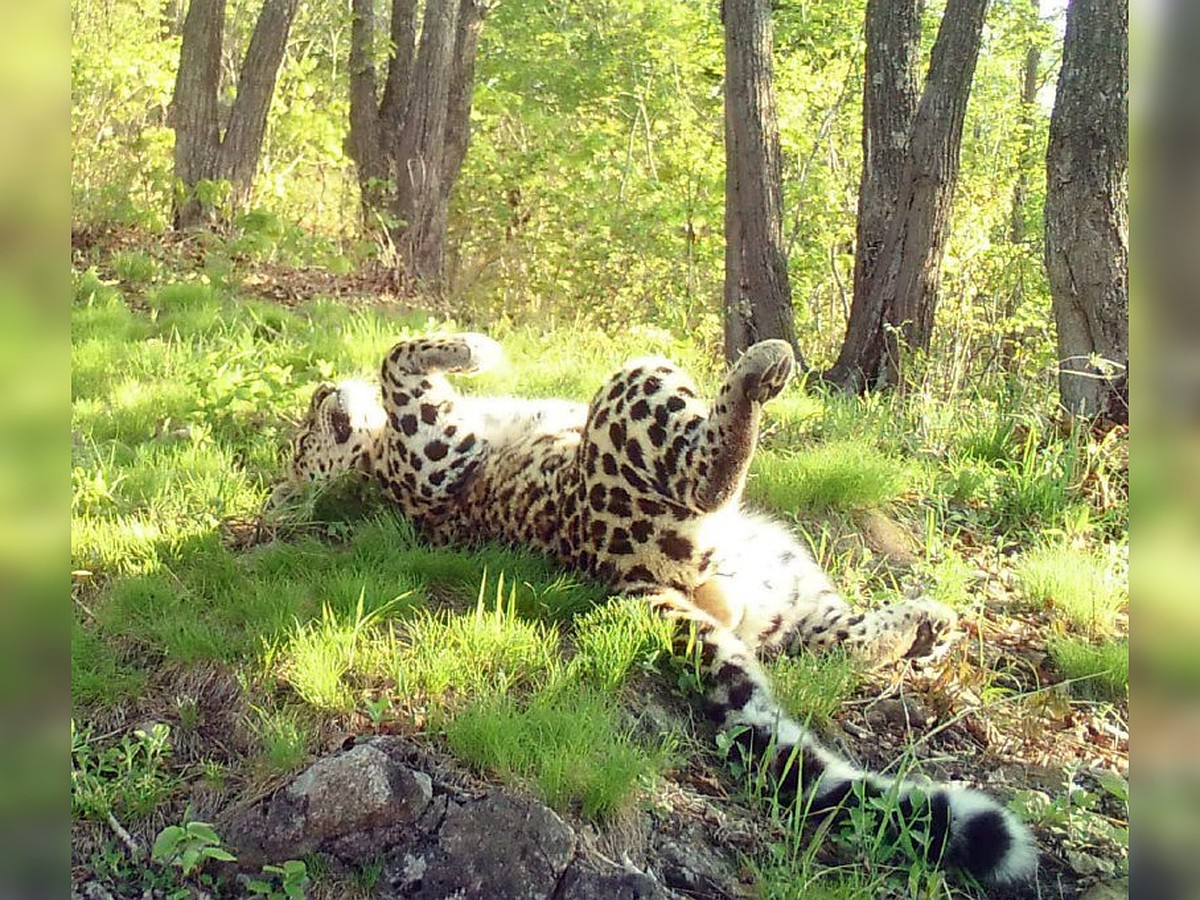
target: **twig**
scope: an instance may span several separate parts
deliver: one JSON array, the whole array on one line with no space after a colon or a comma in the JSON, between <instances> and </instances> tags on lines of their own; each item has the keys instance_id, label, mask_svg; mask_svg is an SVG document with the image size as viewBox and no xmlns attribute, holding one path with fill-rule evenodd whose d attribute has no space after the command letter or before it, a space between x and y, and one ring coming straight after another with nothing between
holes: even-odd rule
<instances>
[{"instance_id":1,"label":"twig","mask_svg":"<svg viewBox=\"0 0 1200 900\"><path fill-rule=\"evenodd\" d=\"M131 856L134 860L140 860L143 854L143 849L134 837L124 828L110 810L107 814L107 820L110 827L116 835L126 846Z\"/></svg>"}]
</instances>

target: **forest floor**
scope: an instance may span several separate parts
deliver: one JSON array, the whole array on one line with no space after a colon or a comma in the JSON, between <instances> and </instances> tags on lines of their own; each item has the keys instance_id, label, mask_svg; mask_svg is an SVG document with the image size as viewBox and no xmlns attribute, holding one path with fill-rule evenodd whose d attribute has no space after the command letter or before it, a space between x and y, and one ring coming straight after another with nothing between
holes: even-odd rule
<instances>
[{"instance_id":1,"label":"forest floor","mask_svg":"<svg viewBox=\"0 0 1200 900\"><path fill-rule=\"evenodd\" d=\"M648 833L665 825L717 843L727 871L687 890L699 896L977 897L982 891L928 866L897 861L866 821L808 840L751 771L721 754L699 714L694 674L668 629L641 610L528 554L497 546L467 552L423 546L400 518L355 488L311 496L285 515L263 516L264 504L286 465L288 439L318 380L370 373L401 334L472 325L504 343L510 366L463 384L466 391L584 399L626 356L657 352L676 358L711 390L720 365L709 347L653 327L631 327L626 335L454 322L445 308L414 309L392 297L386 274L328 274L219 237L166 242L115 232L74 235L72 483L73 884L122 896L241 896L248 882L223 882L199 864L221 853L220 823L230 810L267 795L352 736L397 735L421 750L449 779L518 786L548 803L615 857L658 872L668 868ZM1128 717L1127 434L1065 426L1028 398L845 398L790 390L769 406L747 500L793 526L850 599L869 606L920 590L958 609L963 637L937 663L863 672L838 655L783 661L773 668L785 704L864 766L971 783L1001 798L1034 827L1042 856L1035 897L1074 898L1127 872ZM351 870L308 856L309 897L371 896L379 885L370 859ZM217 833L188 832L197 864L149 848L189 822L217 822ZM262 875L284 897L287 877L271 870Z\"/></svg>"}]
</instances>

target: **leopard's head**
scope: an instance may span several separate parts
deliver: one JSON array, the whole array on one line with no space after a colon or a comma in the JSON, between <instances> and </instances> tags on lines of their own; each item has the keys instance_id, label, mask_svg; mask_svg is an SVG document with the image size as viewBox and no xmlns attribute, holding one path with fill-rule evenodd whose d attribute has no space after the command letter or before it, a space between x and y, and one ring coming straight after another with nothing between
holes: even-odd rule
<instances>
[{"instance_id":1,"label":"leopard's head","mask_svg":"<svg viewBox=\"0 0 1200 900\"><path fill-rule=\"evenodd\" d=\"M375 386L363 381L348 380L337 383L323 382L314 391L307 412L293 443L292 473L294 480L301 481L332 477L354 470L371 473L387 418Z\"/></svg>"}]
</instances>

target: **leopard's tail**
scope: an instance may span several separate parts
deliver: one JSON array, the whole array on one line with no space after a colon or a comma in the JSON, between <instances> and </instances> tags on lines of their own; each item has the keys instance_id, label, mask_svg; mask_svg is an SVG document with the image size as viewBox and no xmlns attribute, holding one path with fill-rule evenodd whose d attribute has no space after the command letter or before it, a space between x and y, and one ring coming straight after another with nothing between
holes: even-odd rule
<instances>
[{"instance_id":1,"label":"leopard's tail","mask_svg":"<svg viewBox=\"0 0 1200 900\"><path fill-rule=\"evenodd\" d=\"M708 699L712 716L753 759L770 768L781 800L797 803L806 815L835 815L878 798L890 798L897 820L910 830L925 834L928 859L964 869L984 883L1000 887L1028 882L1037 871L1037 848L1028 827L997 801L978 791L962 787L892 778L861 770L821 745L807 729L783 712L771 694L765 673L744 643L729 632L716 632L705 636L706 663L713 684Z\"/></svg>"}]
</instances>

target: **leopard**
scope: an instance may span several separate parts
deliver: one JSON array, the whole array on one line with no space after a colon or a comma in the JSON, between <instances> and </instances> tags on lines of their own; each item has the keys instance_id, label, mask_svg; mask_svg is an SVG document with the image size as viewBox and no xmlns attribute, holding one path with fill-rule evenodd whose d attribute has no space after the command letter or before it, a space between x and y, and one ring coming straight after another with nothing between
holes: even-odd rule
<instances>
[{"instance_id":1,"label":"leopard","mask_svg":"<svg viewBox=\"0 0 1200 900\"><path fill-rule=\"evenodd\" d=\"M799 537L779 519L749 508L743 498L765 404L782 392L795 375L795 353L785 340L764 340L749 347L729 369L712 401L705 400L690 375L661 355L631 359L602 384L590 402L461 394L446 376L469 376L492 369L503 356L499 343L480 333L418 335L398 341L384 356L377 383L352 379L318 385L294 440L289 484L301 484L359 471L431 543L467 546L490 540L538 551L565 567L601 583L616 595L639 598L663 616L687 623L699 643L706 712L726 741L763 762L776 781L779 798L796 803L806 816L837 815L881 797L893 797L901 817L924 835L930 861L966 871L983 884L1007 889L1031 882L1038 866L1037 844L1028 826L996 799L970 786L873 773L838 754L777 702L764 663L779 655L836 648L874 666L935 655L952 639L958 616L947 606L928 598L905 599L877 608L854 608L842 595Z\"/></svg>"}]
</instances>

